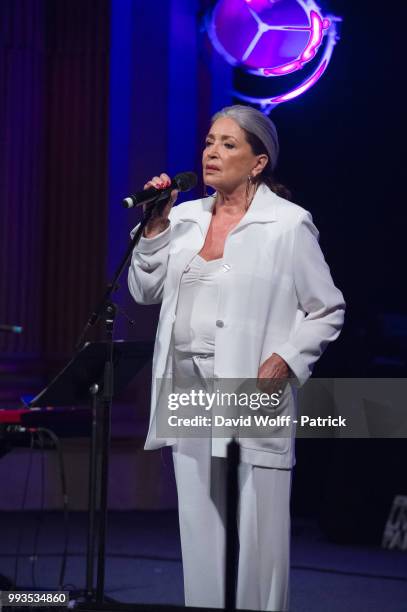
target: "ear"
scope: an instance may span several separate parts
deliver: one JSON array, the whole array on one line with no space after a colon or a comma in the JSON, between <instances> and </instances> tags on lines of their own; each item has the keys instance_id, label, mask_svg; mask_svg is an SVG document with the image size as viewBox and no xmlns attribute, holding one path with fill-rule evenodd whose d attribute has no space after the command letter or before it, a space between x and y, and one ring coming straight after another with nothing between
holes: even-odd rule
<instances>
[{"instance_id":1,"label":"ear","mask_svg":"<svg viewBox=\"0 0 407 612\"><path fill-rule=\"evenodd\" d=\"M252 171L252 177L256 177L261 174L261 173L265 168L269 160L268 156L265 154L261 154L256 157L256 163Z\"/></svg>"}]
</instances>

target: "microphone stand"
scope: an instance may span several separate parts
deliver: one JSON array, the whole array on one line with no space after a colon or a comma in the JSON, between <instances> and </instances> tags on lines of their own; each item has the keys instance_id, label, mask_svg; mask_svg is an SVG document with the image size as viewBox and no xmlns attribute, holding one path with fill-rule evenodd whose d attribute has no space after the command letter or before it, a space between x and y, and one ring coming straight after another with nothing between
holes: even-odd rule
<instances>
[{"instance_id":1,"label":"microphone stand","mask_svg":"<svg viewBox=\"0 0 407 612\"><path fill-rule=\"evenodd\" d=\"M109 455L111 436L111 411L113 395L113 342L115 317L119 308L112 300L112 294L119 288L118 281L128 263L130 257L154 211L156 206L163 207L168 203L168 198L158 204L156 200L146 207L144 216L127 249L111 281L108 285L101 300L90 316L75 346L77 351L82 347L87 333L103 317L105 324L106 339L109 349L104 367L103 390L100 406L102 412L101 435L96 435L95 412L96 395L99 389L89 389L93 396L94 412L94 424L92 431L90 469L88 537L86 594L85 599L87 603L95 602L97 606L102 606L104 602L107 516ZM96 493L99 489L99 526L97 542L98 549L96 595L93 584L94 555L95 535ZM100 482L96 484L97 474L97 459L100 455ZM162 194L158 193L157 198Z\"/></svg>"},{"instance_id":2,"label":"microphone stand","mask_svg":"<svg viewBox=\"0 0 407 612\"><path fill-rule=\"evenodd\" d=\"M135 246L137 245L143 232L153 213L155 206L162 207L167 203L169 197L163 202L155 201L147 208L141 221L138 229L131 240L127 249L114 275L113 280L109 283L101 300L98 305L92 313L89 318L76 343L75 350L79 350L82 346L85 338L88 332L104 315L110 305L112 307L111 296L119 287L118 281L127 265ZM114 313L108 312L109 316ZM158 193L157 198L161 195Z\"/></svg>"}]
</instances>

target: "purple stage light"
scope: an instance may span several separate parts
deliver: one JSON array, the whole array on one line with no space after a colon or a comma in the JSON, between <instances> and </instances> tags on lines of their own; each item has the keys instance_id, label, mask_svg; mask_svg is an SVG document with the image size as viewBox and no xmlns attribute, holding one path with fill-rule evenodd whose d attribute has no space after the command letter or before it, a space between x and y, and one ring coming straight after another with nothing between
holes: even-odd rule
<instances>
[{"instance_id":1,"label":"purple stage light","mask_svg":"<svg viewBox=\"0 0 407 612\"><path fill-rule=\"evenodd\" d=\"M234 95L245 101L259 104L265 110L269 111L276 105L299 96L315 84L325 71L330 60L338 37L336 25L340 18L332 16L323 16L320 9L313 0L219 0L210 17L208 25L208 33L215 48L230 64L240 67L249 73L264 77L279 77L299 71L319 54L321 58L313 73L283 95L266 98L247 96L235 90Z\"/></svg>"}]
</instances>

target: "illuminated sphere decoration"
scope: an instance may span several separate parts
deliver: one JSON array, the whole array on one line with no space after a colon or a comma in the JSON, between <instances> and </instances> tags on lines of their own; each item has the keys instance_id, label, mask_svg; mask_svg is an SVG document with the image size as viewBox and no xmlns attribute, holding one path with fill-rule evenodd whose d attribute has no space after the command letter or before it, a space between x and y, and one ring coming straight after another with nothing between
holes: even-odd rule
<instances>
[{"instance_id":1,"label":"illuminated sphere decoration","mask_svg":"<svg viewBox=\"0 0 407 612\"><path fill-rule=\"evenodd\" d=\"M329 64L338 36L336 23L342 20L331 15L323 16L320 9L313 0L219 0L209 16L207 29L212 44L228 63L243 70L248 73L267 78L275 78L299 72L308 64L312 62L312 72L305 77L300 74L298 83L290 86L289 90L277 96L263 97L249 96L234 90L233 95L245 101L260 105L263 110L268 112L278 104L296 98L312 87L320 78Z\"/></svg>"}]
</instances>

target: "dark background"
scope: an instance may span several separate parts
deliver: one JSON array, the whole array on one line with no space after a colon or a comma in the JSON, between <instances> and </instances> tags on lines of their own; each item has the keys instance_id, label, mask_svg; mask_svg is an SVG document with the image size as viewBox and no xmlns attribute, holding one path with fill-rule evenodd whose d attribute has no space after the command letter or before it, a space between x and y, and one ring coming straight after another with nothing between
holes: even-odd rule
<instances>
[{"instance_id":1,"label":"dark background","mask_svg":"<svg viewBox=\"0 0 407 612\"><path fill-rule=\"evenodd\" d=\"M139 188L153 173L199 169L200 150L211 113L232 101L228 85L242 83L242 74L227 67L210 47L201 20L211 3L181 0L146 4L136 0L2 0L0 7L0 180L1 228L0 322L22 324L25 332L20 337L0 335L1 405L13 408L22 394L37 391L71 354L74 342L126 245L129 230L137 222L138 214L120 209L120 198ZM403 92L405 73L402 45L405 23L399 4L389 5L367 1L351 2L331 0L320 4L323 11L342 16L341 35L326 73L314 87L299 98L276 108L271 115L278 127L282 151L277 176L292 190L294 201L310 211L320 232L320 242L333 276L347 303L346 324L338 341L331 345L315 369L315 376L348 377L405 377L407 322L405 292L404 136ZM407 493L405 462L407 446L404 440L337 441L299 440L292 510L301 515L319 516L332 537L357 537L376 538L394 493ZM136 330L120 320L116 337L144 340L153 338L158 309L137 307L130 301L124 278L117 300L139 321ZM139 419L146 426L149 371L144 372L143 391L137 393ZM375 508L370 522L363 518L366 507ZM101 337L102 330L96 330L91 337Z\"/></svg>"}]
</instances>

